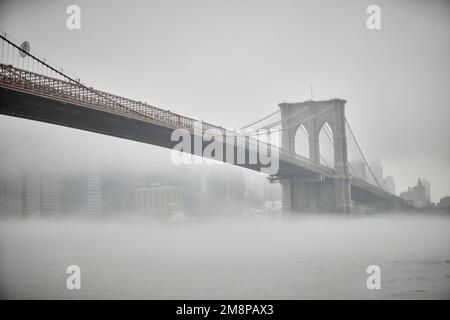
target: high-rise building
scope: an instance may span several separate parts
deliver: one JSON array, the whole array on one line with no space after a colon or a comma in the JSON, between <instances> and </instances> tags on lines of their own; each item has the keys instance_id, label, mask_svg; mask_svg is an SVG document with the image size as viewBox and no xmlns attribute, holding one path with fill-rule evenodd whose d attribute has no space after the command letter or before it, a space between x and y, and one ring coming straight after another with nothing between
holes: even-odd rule
<instances>
[{"instance_id":1,"label":"high-rise building","mask_svg":"<svg viewBox=\"0 0 450 320\"><path fill-rule=\"evenodd\" d=\"M449 214L450 214L450 196L446 196L442 198L441 198L438 204L437 205L438 210L441 211L445 212Z\"/></svg>"},{"instance_id":2,"label":"high-rise building","mask_svg":"<svg viewBox=\"0 0 450 320\"><path fill-rule=\"evenodd\" d=\"M26 186L24 189L25 192L24 195L26 199L26 206L27 216L36 218L42 216L42 207L41 178L41 174L33 174L31 173L27 175L26 182ZM59 190L59 207L60 205L61 198L60 195L60 188Z\"/></svg>"},{"instance_id":3,"label":"high-rise building","mask_svg":"<svg viewBox=\"0 0 450 320\"><path fill-rule=\"evenodd\" d=\"M378 182L378 183L382 184L384 175L383 172L383 168L381 164L381 160L379 159L374 159L370 161L369 165L372 172ZM370 173L368 181L374 184L376 184L376 182L371 174Z\"/></svg>"},{"instance_id":4,"label":"high-rise building","mask_svg":"<svg viewBox=\"0 0 450 320\"><path fill-rule=\"evenodd\" d=\"M425 195L428 200L431 201L431 193L430 182L425 178L421 178L421 181L425 188Z\"/></svg>"},{"instance_id":5,"label":"high-rise building","mask_svg":"<svg viewBox=\"0 0 450 320\"><path fill-rule=\"evenodd\" d=\"M350 174L355 175L356 175L356 177L365 181L367 181L366 165L362 159L355 159L349 162L349 166Z\"/></svg>"},{"instance_id":6,"label":"high-rise building","mask_svg":"<svg viewBox=\"0 0 450 320\"><path fill-rule=\"evenodd\" d=\"M430 203L426 196L426 189L422 182L420 178L419 177L417 185L413 187L408 187L408 190L404 192L400 193L400 197L402 197L408 203L418 208L422 208L428 206Z\"/></svg>"},{"instance_id":7,"label":"high-rise building","mask_svg":"<svg viewBox=\"0 0 450 320\"><path fill-rule=\"evenodd\" d=\"M40 173L23 170L11 170L7 173L3 173L0 181L0 210L2 215L18 217L38 217L59 215L61 212L61 192L60 177L54 174L38 172Z\"/></svg>"},{"instance_id":8,"label":"high-rise building","mask_svg":"<svg viewBox=\"0 0 450 320\"><path fill-rule=\"evenodd\" d=\"M111 172L104 170L101 175L101 202L103 215L107 216L110 215L123 214L132 209L134 205L133 190L137 187L143 185L143 181L142 176L134 175L130 173L118 172Z\"/></svg>"},{"instance_id":9,"label":"high-rise building","mask_svg":"<svg viewBox=\"0 0 450 320\"><path fill-rule=\"evenodd\" d=\"M2 174L0 182L1 184L1 212L2 216L7 217L21 217L26 215L24 191L23 174L20 170L2 170Z\"/></svg>"},{"instance_id":10,"label":"high-rise building","mask_svg":"<svg viewBox=\"0 0 450 320\"><path fill-rule=\"evenodd\" d=\"M51 174L45 174L40 177L41 189L41 216L53 216L61 214L61 180L59 176Z\"/></svg>"},{"instance_id":11,"label":"high-rise building","mask_svg":"<svg viewBox=\"0 0 450 320\"><path fill-rule=\"evenodd\" d=\"M387 176L383 179L383 183L382 185L383 189L393 194L395 194L396 190L395 189L395 185L394 178L391 176Z\"/></svg>"},{"instance_id":12,"label":"high-rise building","mask_svg":"<svg viewBox=\"0 0 450 320\"><path fill-rule=\"evenodd\" d=\"M209 169L209 173L207 177L206 184L208 199L207 198L208 206L208 214L240 215L242 213L244 198L244 182L243 169L241 168L232 167L226 164L221 164L212 166Z\"/></svg>"},{"instance_id":13,"label":"high-rise building","mask_svg":"<svg viewBox=\"0 0 450 320\"><path fill-rule=\"evenodd\" d=\"M81 215L98 216L102 215L102 201L101 176L93 170L89 170L86 172L68 175L62 179L62 210L64 215Z\"/></svg>"},{"instance_id":14,"label":"high-rise building","mask_svg":"<svg viewBox=\"0 0 450 320\"><path fill-rule=\"evenodd\" d=\"M135 209L140 212L144 212L149 215L157 217L158 216L166 216L183 211L183 188L170 186L162 186L158 184L154 184L151 186L138 188L134 190Z\"/></svg>"}]
</instances>

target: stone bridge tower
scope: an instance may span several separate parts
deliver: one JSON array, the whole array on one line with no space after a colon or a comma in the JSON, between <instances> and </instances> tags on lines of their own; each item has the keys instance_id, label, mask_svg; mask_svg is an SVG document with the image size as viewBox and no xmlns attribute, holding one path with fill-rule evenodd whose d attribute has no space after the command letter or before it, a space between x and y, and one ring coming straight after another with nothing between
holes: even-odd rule
<instances>
[{"instance_id":1,"label":"stone bridge tower","mask_svg":"<svg viewBox=\"0 0 450 320\"><path fill-rule=\"evenodd\" d=\"M295 137L297 131L302 123L308 133L309 151L309 159L316 163L320 163L320 151L319 134L326 122L330 127L333 134L334 158L334 175L332 179L321 179L317 177L305 176L279 176L282 189L282 206L284 212L325 213L349 214L351 210L351 190L347 159L347 144L345 114L345 100L337 99L323 101L307 101L299 103L279 103L281 114L281 147L295 154Z\"/></svg>"}]
</instances>

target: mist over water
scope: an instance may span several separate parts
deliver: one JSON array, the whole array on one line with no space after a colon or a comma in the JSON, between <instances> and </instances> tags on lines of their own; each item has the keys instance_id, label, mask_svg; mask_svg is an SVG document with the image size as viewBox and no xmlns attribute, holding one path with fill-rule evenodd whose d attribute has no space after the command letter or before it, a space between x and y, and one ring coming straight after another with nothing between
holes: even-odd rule
<instances>
[{"instance_id":1,"label":"mist over water","mask_svg":"<svg viewBox=\"0 0 450 320\"><path fill-rule=\"evenodd\" d=\"M87 221L49 220L0 220L0 289L3 298L18 299L28 298L57 299L97 298L114 299L217 299L308 299L312 298L425 299L431 298L450 299L450 216L380 215L360 218L304 217L298 219L276 218L216 219L175 223L147 220L113 220ZM66 290L66 267L73 264L81 266L81 290ZM381 267L381 290L368 290L366 268L375 264Z\"/></svg>"}]
</instances>

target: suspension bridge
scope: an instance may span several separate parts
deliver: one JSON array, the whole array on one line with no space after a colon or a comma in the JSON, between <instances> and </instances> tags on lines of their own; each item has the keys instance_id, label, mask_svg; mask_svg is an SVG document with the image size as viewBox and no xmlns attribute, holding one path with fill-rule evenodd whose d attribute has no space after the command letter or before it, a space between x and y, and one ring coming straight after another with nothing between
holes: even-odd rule
<instances>
[{"instance_id":1,"label":"suspension bridge","mask_svg":"<svg viewBox=\"0 0 450 320\"><path fill-rule=\"evenodd\" d=\"M269 175L270 181L280 183L282 191L282 208L284 212L350 214L354 205L362 205L384 211L408 208L403 199L385 190L372 171L345 116L345 100L337 99L322 101L310 100L298 103L280 103L276 111L237 130L228 130L222 127L181 115L159 107L95 89L82 83L80 79L70 75L30 50L29 44L25 42L20 45L5 35L1 35L0 90L0 114L54 124L145 143L171 149L179 142L171 140L174 129L185 129L194 140L200 137L201 145L200 154L194 147L186 152L202 156L209 142L202 139L204 131L213 130L225 136L232 137L232 143L225 143L223 151L225 161L254 171L263 171L267 164L258 151L265 150L277 150L273 153L279 165L277 172ZM353 143L369 174L370 179L358 176L348 160L348 140ZM296 152L296 136L299 130L303 131L306 137L308 155L302 155ZM333 148L332 159L327 161L320 150L320 139L323 132ZM261 138L261 132L268 132L272 135L279 135L281 145ZM239 154L244 154L246 159L254 158L255 162L239 161Z\"/></svg>"}]
</instances>

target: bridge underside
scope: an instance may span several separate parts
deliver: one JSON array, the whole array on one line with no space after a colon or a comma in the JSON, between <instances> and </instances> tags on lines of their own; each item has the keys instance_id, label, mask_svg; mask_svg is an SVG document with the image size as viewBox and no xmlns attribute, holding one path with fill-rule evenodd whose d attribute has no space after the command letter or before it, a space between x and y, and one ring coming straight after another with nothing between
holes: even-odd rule
<instances>
[{"instance_id":1,"label":"bridge underside","mask_svg":"<svg viewBox=\"0 0 450 320\"><path fill-rule=\"evenodd\" d=\"M359 207L365 213L367 210L372 211L380 212L405 211L413 209L403 201L393 196L390 199L368 191L367 189L362 188L355 185L352 185L351 189L353 206L355 210L353 211L357 212Z\"/></svg>"},{"instance_id":2,"label":"bridge underside","mask_svg":"<svg viewBox=\"0 0 450 320\"><path fill-rule=\"evenodd\" d=\"M379 194L373 193L366 189L350 183L350 195L351 199L350 210L345 212L340 208L336 208L336 190L342 189L342 185L339 185L340 181L333 178L318 179L318 177L311 176L309 177L301 177L280 179L282 190L282 206L284 211L294 214L327 214L331 213L342 214L350 214L381 212L403 211L412 209L406 203L397 200L393 197L389 199Z\"/></svg>"},{"instance_id":3,"label":"bridge underside","mask_svg":"<svg viewBox=\"0 0 450 320\"><path fill-rule=\"evenodd\" d=\"M83 106L64 102L0 87L0 114L27 119L63 126L116 137L171 149L179 142L170 140L174 129L164 125L145 121ZM260 172L263 168L267 168L267 164L262 164L257 153L246 147L244 151L234 143L233 148L234 157L230 164L240 166L252 170ZM300 167L294 163L280 159L279 166L279 174L306 177L318 174L305 168ZM253 158L257 159L256 163L238 163L237 158L238 152L245 152L245 159ZM209 143L191 134L191 140L202 141L202 151ZM225 161L227 157L227 146L224 144L223 153ZM191 154L197 154L192 143Z\"/></svg>"}]
</instances>

